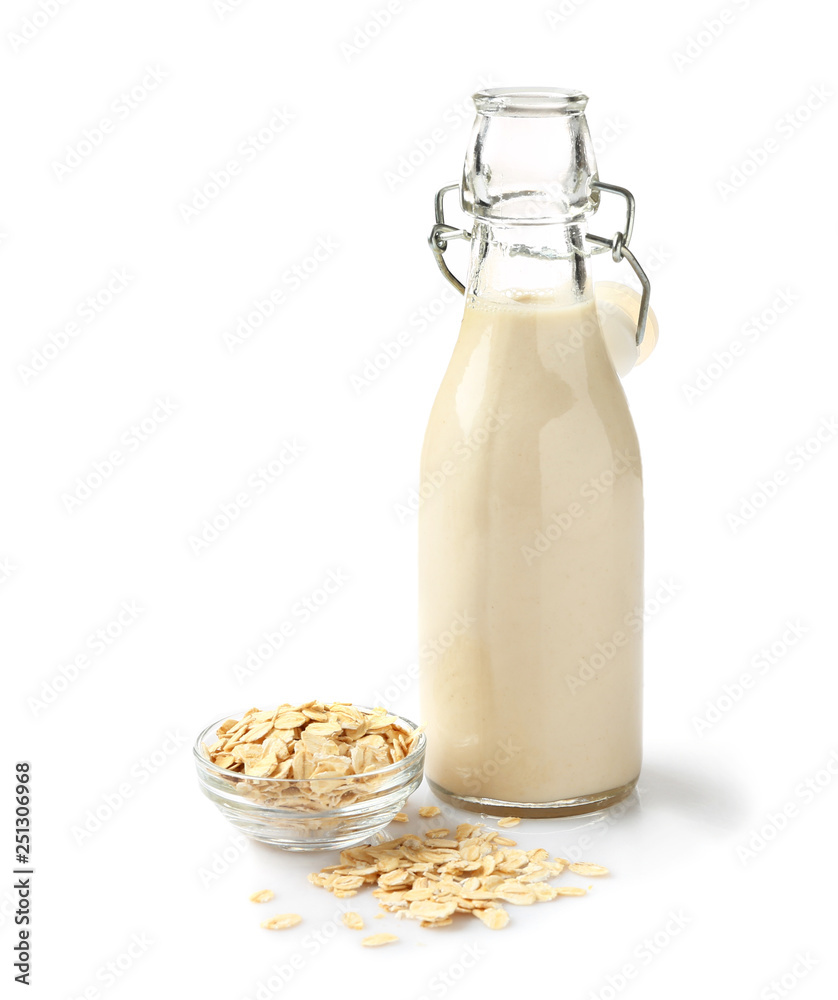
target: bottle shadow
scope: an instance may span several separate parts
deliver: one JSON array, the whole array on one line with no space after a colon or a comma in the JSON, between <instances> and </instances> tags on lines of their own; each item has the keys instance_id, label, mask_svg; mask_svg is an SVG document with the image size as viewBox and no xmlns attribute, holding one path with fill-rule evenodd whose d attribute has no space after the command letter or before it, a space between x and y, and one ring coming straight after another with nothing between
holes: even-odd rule
<instances>
[{"instance_id":1,"label":"bottle shadow","mask_svg":"<svg viewBox=\"0 0 838 1000\"><path fill-rule=\"evenodd\" d=\"M741 827L747 812L747 796L732 777L708 776L707 771L681 765L666 767L656 762L644 767L637 787L629 796L609 808L575 816L524 820L513 830L503 832L523 840L551 833L571 844L589 844L620 831L634 841L633 832L637 832L641 840L657 840L657 835L662 829L709 827L716 831L735 830ZM489 828L497 823L496 817L465 812L448 807L443 810L446 822L482 822Z\"/></svg>"},{"instance_id":2,"label":"bottle shadow","mask_svg":"<svg viewBox=\"0 0 838 1000\"><path fill-rule=\"evenodd\" d=\"M654 763L643 769L638 785L637 793L642 800L644 809L661 816L668 813L679 814L681 819L720 829L738 829L746 817L748 797L745 789L738 787L732 774L716 774L711 777L706 771L693 767L688 769L682 765L670 768Z\"/></svg>"}]
</instances>

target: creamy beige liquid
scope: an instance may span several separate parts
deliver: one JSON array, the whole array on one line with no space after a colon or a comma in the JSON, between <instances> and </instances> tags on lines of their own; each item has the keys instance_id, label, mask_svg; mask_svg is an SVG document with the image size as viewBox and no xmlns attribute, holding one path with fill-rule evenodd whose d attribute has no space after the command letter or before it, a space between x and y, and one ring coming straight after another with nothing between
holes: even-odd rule
<instances>
[{"instance_id":1,"label":"creamy beige liquid","mask_svg":"<svg viewBox=\"0 0 838 1000\"><path fill-rule=\"evenodd\" d=\"M637 440L623 391L604 345L592 302L563 308L530 294L492 304L472 298L467 305L459 339L432 411L423 447L419 519L421 679L423 720L428 726L427 775L438 788L459 796L535 804L588 797L630 784L639 774L641 754L642 536L642 484Z\"/></svg>"}]
</instances>

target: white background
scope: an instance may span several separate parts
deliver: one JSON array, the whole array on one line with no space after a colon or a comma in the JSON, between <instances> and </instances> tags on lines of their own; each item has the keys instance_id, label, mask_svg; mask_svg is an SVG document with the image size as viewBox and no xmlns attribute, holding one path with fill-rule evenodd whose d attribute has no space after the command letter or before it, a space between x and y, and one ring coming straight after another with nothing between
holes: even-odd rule
<instances>
[{"instance_id":1,"label":"white background","mask_svg":"<svg viewBox=\"0 0 838 1000\"><path fill-rule=\"evenodd\" d=\"M381 31L369 19L385 0L344 3L68 0L46 19L35 0L8 0L2 8L2 330L2 614L8 761L3 784L2 976L11 983L12 761L30 758L34 769L34 997L267 997L296 963L282 996L518 996L539 988L560 997L826 997L834 987L836 798L834 517L836 461L835 396L835 95L834 42L824 3L582 0L400 1ZM587 93L602 179L631 187L639 205L633 249L650 270L663 339L649 362L625 380L645 459L648 595L668 581L676 596L650 607L646 647L646 760L639 794L623 812L587 820L527 822L518 842L603 863L614 871L586 897L518 909L502 934L467 919L439 932L381 919L369 894L351 901L375 931L397 931L401 943L375 952L331 922L336 900L305 882L305 873L332 860L236 846L232 830L198 791L188 744L205 723L230 710L312 697L369 701L391 689L389 705L415 718L415 518L396 515L416 483L423 426L455 340L460 312L426 246L436 188L458 179L471 117L467 97L485 84L577 86ZM295 635L243 683L233 673L264 634L290 619ZM232 350L223 338L277 286L287 295L271 317ZM252 503L200 553L189 540L243 489ZM299 911L305 923L279 935L258 928L267 913L246 898L266 886L277 892L269 912ZM307 622L292 609L336 570L348 580ZM246 485L288 442L304 449L261 493ZM338 246L295 291L283 277L324 239ZM124 461L79 504L68 497L118 447ZM191 215L183 209L234 158L240 173ZM257 153L240 150L276 113L294 119ZM140 609L104 649L94 638L132 600ZM380 350L406 329L412 342L387 366ZM102 310L88 323L76 309L99 292ZM59 352L48 345L73 320L79 329ZM618 280L628 276L600 257L597 275ZM130 428L146 418L155 430L141 445ZM96 146L85 145L103 117L113 125ZM89 812L108 816L107 795L117 808L91 833ZM378 378L352 383L378 355ZM152 943L122 961L134 934ZM597 232L618 227L603 207ZM753 660L776 641L774 663ZM780 292L793 304L771 313Z\"/></svg>"}]
</instances>

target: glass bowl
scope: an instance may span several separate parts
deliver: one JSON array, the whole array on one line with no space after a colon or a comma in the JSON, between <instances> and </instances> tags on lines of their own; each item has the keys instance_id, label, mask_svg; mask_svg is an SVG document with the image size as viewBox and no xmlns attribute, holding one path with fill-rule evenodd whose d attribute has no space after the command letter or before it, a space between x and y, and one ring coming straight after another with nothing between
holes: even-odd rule
<instances>
[{"instance_id":1,"label":"glass bowl","mask_svg":"<svg viewBox=\"0 0 838 1000\"><path fill-rule=\"evenodd\" d=\"M202 791L235 827L251 838L292 851L339 849L368 841L390 823L422 781L426 742L425 734L421 733L415 746L405 758L385 767L358 775L297 779L248 776L219 767L209 760L203 744L213 742L217 728L228 718L241 718L244 712L225 714L200 733L192 749ZM405 717L394 716L403 727L413 730L417 726ZM336 807L326 807L323 798L342 798ZM353 706L363 711L371 711L363 706Z\"/></svg>"}]
</instances>

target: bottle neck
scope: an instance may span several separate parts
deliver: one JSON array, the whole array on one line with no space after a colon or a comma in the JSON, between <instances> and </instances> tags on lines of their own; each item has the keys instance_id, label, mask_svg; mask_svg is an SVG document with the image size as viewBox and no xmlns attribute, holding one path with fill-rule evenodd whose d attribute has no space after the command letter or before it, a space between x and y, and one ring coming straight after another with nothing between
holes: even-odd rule
<instances>
[{"instance_id":1,"label":"bottle neck","mask_svg":"<svg viewBox=\"0 0 838 1000\"><path fill-rule=\"evenodd\" d=\"M466 290L467 298L506 300L523 296L535 296L542 300L564 306L593 301L593 292L588 256L584 249L585 226L577 224L499 224L475 219L472 231L471 253Z\"/></svg>"}]
</instances>

